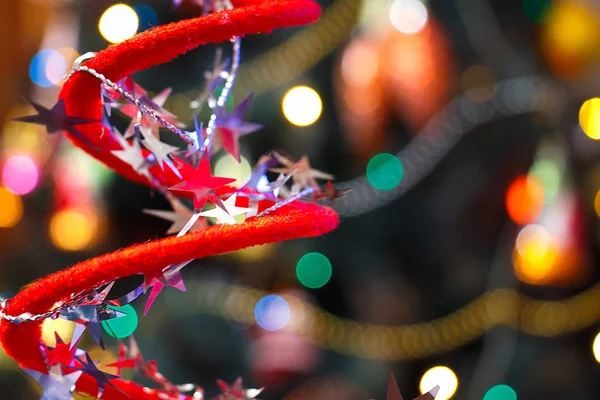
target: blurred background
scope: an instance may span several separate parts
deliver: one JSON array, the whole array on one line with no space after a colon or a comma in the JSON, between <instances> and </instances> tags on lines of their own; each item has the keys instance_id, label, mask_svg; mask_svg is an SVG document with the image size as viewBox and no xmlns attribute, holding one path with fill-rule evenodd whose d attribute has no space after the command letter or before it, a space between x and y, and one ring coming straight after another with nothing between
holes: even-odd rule
<instances>
[{"instance_id":1,"label":"blurred background","mask_svg":"<svg viewBox=\"0 0 600 400\"><path fill-rule=\"evenodd\" d=\"M407 400L438 384L443 387L438 399L579 399L600 397L600 272L596 262L600 248L600 74L600 4L592 0L320 0L324 17L314 25L245 38L242 47L242 66L232 102L236 104L252 91L257 95L247 119L266 125L264 129L241 140L243 163L219 152L213 164L217 174L234 176L242 183L262 153L279 148L296 157L308 155L313 167L336 175L336 184L354 190L334 205L343 218L338 230L323 237L269 245L194 262L183 273L188 291L164 290L147 316L140 316L144 301L139 299L118 332L125 336L133 332L146 359L157 360L162 373L176 383L194 382L203 386L210 398L218 393L216 378L231 382L240 375L248 387L265 387L264 399L384 399L388 374L393 372ZM0 6L1 51L0 86L0 291L7 298L31 281L85 259L133 244L163 236L170 223L142 213L142 209L170 209L166 199L118 176L57 135L48 135L42 126L10 122L15 117L33 114L23 95L49 108L54 103L64 75L79 55L106 48L150 27L200 15L200 6L189 0L176 7L168 0L118 2L109 0L4 0ZM174 61L133 76L152 95L172 86L165 108L191 124L195 110L190 105L202 91L205 71L212 68L216 46L206 46ZM0 398L38 399L36 384L21 373L14 362L0 351ZM104 365L116 360L117 339L108 338L107 352L102 352L86 333L81 345ZM73 324L55 319L44 324L44 340L52 345L54 330L69 340ZM111 120L122 132L129 120L115 111ZM134 284L120 281L124 290Z\"/></svg>"}]
</instances>

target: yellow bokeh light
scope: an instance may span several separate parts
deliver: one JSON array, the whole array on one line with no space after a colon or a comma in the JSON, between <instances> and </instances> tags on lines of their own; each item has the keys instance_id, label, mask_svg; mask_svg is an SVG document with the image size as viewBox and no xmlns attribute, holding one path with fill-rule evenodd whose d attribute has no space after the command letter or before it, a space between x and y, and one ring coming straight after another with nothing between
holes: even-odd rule
<instances>
[{"instance_id":1,"label":"yellow bokeh light","mask_svg":"<svg viewBox=\"0 0 600 400\"><path fill-rule=\"evenodd\" d=\"M420 389L422 394L427 393L436 386L440 386L440 390L435 400L447 400L452 398L458 387L458 379L455 373L449 368L445 366L436 366L425 372L420 382Z\"/></svg>"},{"instance_id":2,"label":"yellow bokeh light","mask_svg":"<svg viewBox=\"0 0 600 400\"><path fill-rule=\"evenodd\" d=\"M545 242L545 239L539 238L535 238L525 245L520 253L515 255L514 264L514 269L517 276L522 282L533 284L541 284L548 278L556 265L558 253L553 243Z\"/></svg>"},{"instance_id":3,"label":"yellow bokeh light","mask_svg":"<svg viewBox=\"0 0 600 400\"><path fill-rule=\"evenodd\" d=\"M245 184L249 179L251 172L251 167L247 159L241 156L241 161L239 164L231 154L225 154L216 161L214 174L217 176L225 176L229 178L234 178L237 180L230 185L238 188Z\"/></svg>"},{"instance_id":4,"label":"yellow bokeh light","mask_svg":"<svg viewBox=\"0 0 600 400\"><path fill-rule=\"evenodd\" d=\"M516 245L517 250L520 256L534 262L542 259L546 254L551 244L551 237L547 230L542 225L531 224L524 227L517 236Z\"/></svg>"},{"instance_id":5,"label":"yellow bokeh light","mask_svg":"<svg viewBox=\"0 0 600 400\"><path fill-rule=\"evenodd\" d=\"M74 322L63 319L57 318L59 319L45 319L42 324L42 340L46 345L54 347L56 345L56 341L55 332L59 335L63 342L68 343L71 341L73 334L75 326Z\"/></svg>"},{"instance_id":6,"label":"yellow bokeh light","mask_svg":"<svg viewBox=\"0 0 600 400\"><path fill-rule=\"evenodd\" d=\"M311 125L318 120L322 112L322 102L318 93L312 88L305 86L298 86L289 90L284 96L282 104L282 108L284 115L289 122L297 126L301 126L302 127Z\"/></svg>"},{"instance_id":7,"label":"yellow bokeh light","mask_svg":"<svg viewBox=\"0 0 600 400\"><path fill-rule=\"evenodd\" d=\"M0 188L0 228L6 228L15 226L20 220L23 214L23 204L21 198L17 195L5 188Z\"/></svg>"},{"instance_id":8,"label":"yellow bokeh light","mask_svg":"<svg viewBox=\"0 0 600 400\"><path fill-rule=\"evenodd\" d=\"M50 238L53 244L59 249L66 251L78 251L83 250L89 246L92 242L97 229L97 222L92 214L86 212L73 209L66 209L58 212L53 215L50 221Z\"/></svg>"},{"instance_id":9,"label":"yellow bokeh light","mask_svg":"<svg viewBox=\"0 0 600 400\"><path fill-rule=\"evenodd\" d=\"M594 339L592 348L594 356L597 362L600 363L600 332L599 332Z\"/></svg>"},{"instance_id":10,"label":"yellow bokeh light","mask_svg":"<svg viewBox=\"0 0 600 400\"><path fill-rule=\"evenodd\" d=\"M596 140L600 140L600 98L592 98L594 99L587 100L582 106L580 110L579 117L579 121L582 128L586 135L592 139Z\"/></svg>"},{"instance_id":11,"label":"yellow bokeh light","mask_svg":"<svg viewBox=\"0 0 600 400\"><path fill-rule=\"evenodd\" d=\"M104 12L99 21L98 27L101 34L106 40L112 43L119 43L134 36L138 30L139 20L137 13L129 6L125 4L117 4L110 7Z\"/></svg>"},{"instance_id":12,"label":"yellow bokeh light","mask_svg":"<svg viewBox=\"0 0 600 400\"><path fill-rule=\"evenodd\" d=\"M594 202L594 207L597 215L600 217L600 189L596 194Z\"/></svg>"}]
</instances>

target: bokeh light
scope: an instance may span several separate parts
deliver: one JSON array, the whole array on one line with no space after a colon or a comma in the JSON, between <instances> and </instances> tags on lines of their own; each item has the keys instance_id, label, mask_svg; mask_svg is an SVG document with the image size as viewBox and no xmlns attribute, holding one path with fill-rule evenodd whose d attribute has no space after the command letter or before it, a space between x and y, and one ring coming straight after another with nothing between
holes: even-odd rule
<instances>
[{"instance_id":1,"label":"bokeh light","mask_svg":"<svg viewBox=\"0 0 600 400\"><path fill-rule=\"evenodd\" d=\"M597 362L600 363L600 332L599 332L594 339L592 348L594 356Z\"/></svg>"},{"instance_id":2,"label":"bokeh light","mask_svg":"<svg viewBox=\"0 0 600 400\"><path fill-rule=\"evenodd\" d=\"M21 198L17 195L5 188L0 187L0 227L3 228L13 227L20 221L23 215L23 204Z\"/></svg>"},{"instance_id":3,"label":"bokeh light","mask_svg":"<svg viewBox=\"0 0 600 400\"><path fill-rule=\"evenodd\" d=\"M516 253L514 263L515 273L520 280L526 283L541 283L552 271L557 258L557 252L551 236L544 226L536 225L528 225L521 230L517 237L516 244Z\"/></svg>"},{"instance_id":4,"label":"bokeh light","mask_svg":"<svg viewBox=\"0 0 600 400\"><path fill-rule=\"evenodd\" d=\"M242 156L239 164L234 157L227 153L219 157L215 163L214 172L215 176L226 176L237 180L230 185L238 188L244 185L249 179L251 172L251 167L247 159Z\"/></svg>"},{"instance_id":5,"label":"bokeh light","mask_svg":"<svg viewBox=\"0 0 600 400\"><path fill-rule=\"evenodd\" d=\"M0 149L3 160L15 155L21 155L26 154L32 158L39 165L44 163L48 159L51 150L50 139L54 139L59 137L58 135L52 136L47 134L46 129L40 125L32 124L26 124L14 121L14 119L28 115L32 115L36 113L31 105L23 102L15 105L8 113L4 122L3 130L0 134Z\"/></svg>"},{"instance_id":6,"label":"bokeh light","mask_svg":"<svg viewBox=\"0 0 600 400\"><path fill-rule=\"evenodd\" d=\"M281 296L275 295L267 295L258 301L255 307L255 319L259 326L266 330L273 331L281 329L289 322L291 312L289 305Z\"/></svg>"},{"instance_id":7,"label":"bokeh light","mask_svg":"<svg viewBox=\"0 0 600 400\"><path fill-rule=\"evenodd\" d=\"M559 164L553 160L540 160L535 163L530 172L529 175L537 180L542 185L544 198L544 202L547 204L552 203L557 197L560 192L561 184L561 170Z\"/></svg>"},{"instance_id":8,"label":"bokeh light","mask_svg":"<svg viewBox=\"0 0 600 400\"><path fill-rule=\"evenodd\" d=\"M600 98L595 98L585 101L580 109L579 116L579 120L581 127L586 135L592 139L596 140L600 140Z\"/></svg>"},{"instance_id":9,"label":"bokeh light","mask_svg":"<svg viewBox=\"0 0 600 400\"><path fill-rule=\"evenodd\" d=\"M390 23L400 32L406 34L415 34L421 31L427 23L428 19L428 11L424 4L418 0L396 0L390 8L389 15Z\"/></svg>"},{"instance_id":10,"label":"bokeh light","mask_svg":"<svg viewBox=\"0 0 600 400\"><path fill-rule=\"evenodd\" d=\"M312 88L305 86L298 86L289 90L284 96L282 104L283 113L287 120L294 125L303 127L311 125L318 120L322 112L322 102L318 93Z\"/></svg>"},{"instance_id":11,"label":"bokeh light","mask_svg":"<svg viewBox=\"0 0 600 400\"><path fill-rule=\"evenodd\" d=\"M30 78L34 84L45 88L54 86L61 80L66 70L66 64L64 56L59 51L52 49L43 49L34 56L30 64L29 71Z\"/></svg>"},{"instance_id":12,"label":"bokeh light","mask_svg":"<svg viewBox=\"0 0 600 400\"><path fill-rule=\"evenodd\" d=\"M533 22L537 24L543 23L553 3L553 0L523 0L522 5L523 11L527 18Z\"/></svg>"},{"instance_id":13,"label":"bokeh light","mask_svg":"<svg viewBox=\"0 0 600 400\"><path fill-rule=\"evenodd\" d=\"M514 222L523 225L535 221L540 214L542 210L544 202L544 195L542 186L535 177L527 176L520 176L512 183L507 192L506 199L506 208L509 215Z\"/></svg>"},{"instance_id":14,"label":"bokeh light","mask_svg":"<svg viewBox=\"0 0 600 400\"><path fill-rule=\"evenodd\" d=\"M382 153L373 157L369 162L366 169L366 175L368 180L371 185L380 190L390 190L397 186L401 181L404 174L404 170L401 161L395 156L388 153Z\"/></svg>"},{"instance_id":15,"label":"bokeh light","mask_svg":"<svg viewBox=\"0 0 600 400\"><path fill-rule=\"evenodd\" d=\"M124 314L126 314L117 318L102 321L101 324L106 333L111 336L120 339L125 338L134 333L138 326L139 319L136 310L130 305L128 304L121 307L109 306L108 307Z\"/></svg>"},{"instance_id":16,"label":"bokeh light","mask_svg":"<svg viewBox=\"0 0 600 400\"><path fill-rule=\"evenodd\" d=\"M37 185L39 178L39 173L37 165L35 163L30 157L22 155L10 157L5 163L2 172L2 177L4 186L15 194L24 195L30 193Z\"/></svg>"},{"instance_id":17,"label":"bokeh light","mask_svg":"<svg viewBox=\"0 0 600 400\"><path fill-rule=\"evenodd\" d=\"M107 9L100 18L98 27L101 34L106 40L112 43L119 43L134 36L137 32L139 24L139 19L136 11L126 4L116 4Z\"/></svg>"},{"instance_id":18,"label":"bokeh light","mask_svg":"<svg viewBox=\"0 0 600 400\"><path fill-rule=\"evenodd\" d=\"M74 209L64 209L56 213L51 217L49 229L50 238L55 247L64 251L78 251L86 249L93 241L97 226L97 222L92 214L85 211Z\"/></svg>"},{"instance_id":19,"label":"bokeh light","mask_svg":"<svg viewBox=\"0 0 600 400\"><path fill-rule=\"evenodd\" d=\"M515 391L510 386L506 385L496 385L487 391L483 399L484 400L517 400L517 395Z\"/></svg>"},{"instance_id":20,"label":"bokeh light","mask_svg":"<svg viewBox=\"0 0 600 400\"><path fill-rule=\"evenodd\" d=\"M59 318L56 319L48 318L43 320L42 325L42 341L48 346L54 347L56 344L56 337L55 333L57 333L63 341L63 342L68 343L71 341L73 334L75 326L74 322Z\"/></svg>"},{"instance_id":21,"label":"bokeh light","mask_svg":"<svg viewBox=\"0 0 600 400\"><path fill-rule=\"evenodd\" d=\"M158 25L158 16L150 6L143 4L139 4L132 7L138 16L139 21L138 25L138 31L144 31L152 28Z\"/></svg>"},{"instance_id":22,"label":"bokeh light","mask_svg":"<svg viewBox=\"0 0 600 400\"><path fill-rule=\"evenodd\" d=\"M315 252L307 253L299 259L296 266L296 271L297 277L301 284L309 288L319 288L325 285L330 279L332 275L332 265L328 258L323 254Z\"/></svg>"},{"instance_id":23,"label":"bokeh light","mask_svg":"<svg viewBox=\"0 0 600 400\"><path fill-rule=\"evenodd\" d=\"M436 366L425 372L420 382L420 389L423 394L428 392L436 386L440 386L440 390L435 400L448 400L454 395L458 387L458 379L455 373L449 368L445 366Z\"/></svg>"}]
</instances>

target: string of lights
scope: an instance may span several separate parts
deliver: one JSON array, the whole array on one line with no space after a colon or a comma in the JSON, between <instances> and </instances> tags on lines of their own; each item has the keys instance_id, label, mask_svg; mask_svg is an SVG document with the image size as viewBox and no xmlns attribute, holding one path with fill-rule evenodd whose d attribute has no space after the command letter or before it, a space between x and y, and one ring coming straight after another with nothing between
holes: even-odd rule
<instances>
[{"instance_id":1,"label":"string of lights","mask_svg":"<svg viewBox=\"0 0 600 400\"><path fill-rule=\"evenodd\" d=\"M352 217L364 214L391 203L406 193L424 179L458 142L464 135L476 127L500 117L507 117L530 112L551 112L557 108L558 88L540 77L531 76L508 79L497 83L486 100L467 92L455 98L420 131L411 142L398 152L396 156L401 162L402 174L401 181L394 187L389 190L381 190L375 187L365 175L340 184L339 187L353 189L348 195L338 200L334 208L341 216Z\"/></svg>"},{"instance_id":2,"label":"string of lights","mask_svg":"<svg viewBox=\"0 0 600 400\"><path fill-rule=\"evenodd\" d=\"M303 336L323 347L338 353L372 359L400 361L427 357L456 349L476 339L494 326L507 325L531 336L553 337L579 331L600 321L600 310L596 306L600 300L600 282L587 290L567 299L556 301L536 300L510 289L493 289L481 295L463 307L439 319L428 322L399 326L387 326L362 323L338 317L324 310L289 295L282 295L289 305L291 316L285 328ZM255 308L259 300L269 293L260 290L234 285L217 285L213 282L197 282L197 311L218 315L233 321L250 324L255 322Z\"/></svg>"}]
</instances>

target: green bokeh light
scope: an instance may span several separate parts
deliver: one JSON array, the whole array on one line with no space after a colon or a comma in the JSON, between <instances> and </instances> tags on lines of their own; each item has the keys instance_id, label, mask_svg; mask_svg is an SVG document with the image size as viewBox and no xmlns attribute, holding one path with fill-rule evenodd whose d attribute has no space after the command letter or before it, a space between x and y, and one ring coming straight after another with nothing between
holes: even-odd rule
<instances>
[{"instance_id":1,"label":"green bokeh light","mask_svg":"<svg viewBox=\"0 0 600 400\"><path fill-rule=\"evenodd\" d=\"M332 266L330 261L325 255L315 252L306 254L297 261L296 271L297 277L301 284L312 289L319 288L325 285L330 279L332 275Z\"/></svg>"},{"instance_id":2,"label":"green bokeh light","mask_svg":"<svg viewBox=\"0 0 600 400\"><path fill-rule=\"evenodd\" d=\"M121 307L109 306L107 307L125 314L118 318L105 321L102 321L101 324L106 333L111 336L120 339L128 337L137 329L138 323L138 316L136 310L130 305L125 305Z\"/></svg>"},{"instance_id":3,"label":"green bokeh light","mask_svg":"<svg viewBox=\"0 0 600 400\"><path fill-rule=\"evenodd\" d=\"M537 24L542 24L545 20L546 16L552 5L553 0L523 0L522 6L524 13L528 19Z\"/></svg>"},{"instance_id":4,"label":"green bokeh light","mask_svg":"<svg viewBox=\"0 0 600 400\"><path fill-rule=\"evenodd\" d=\"M561 171L559 165L555 162L551 160L540 160L534 164L530 172L540 183L542 185L544 192L544 199L546 203L552 203L559 194L561 186Z\"/></svg>"},{"instance_id":5,"label":"green bokeh light","mask_svg":"<svg viewBox=\"0 0 600 400\"><path fill-rule=\"evenodd\" d=\"M367 178L371 185L380 190L388 190L392 189L398 185L402 179L404 174L404 169L399 159L394 155L386 153L382 153L373 157L369 162L367 166L366 173Z\"/></svg>"},{"instance_id":6,"label":"green bokeh light","mask_svg":"<svg viewBox=\"0 0 600 400\"><path fill-rule=\"evenodd\" d=\"M497 385L488 390L483 399L484 400L517 400L517 395L515 391L511 387L507 385Z\"/></svg>"}]
</instances>

